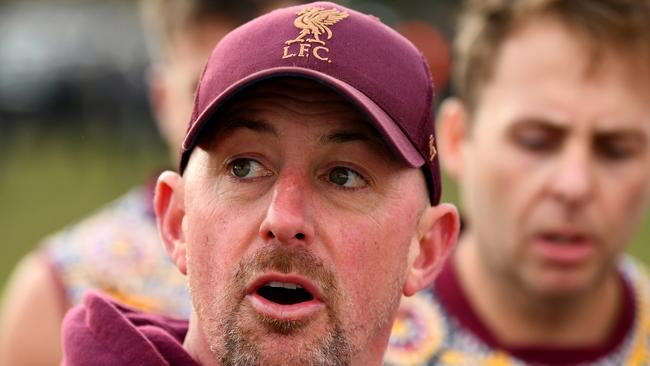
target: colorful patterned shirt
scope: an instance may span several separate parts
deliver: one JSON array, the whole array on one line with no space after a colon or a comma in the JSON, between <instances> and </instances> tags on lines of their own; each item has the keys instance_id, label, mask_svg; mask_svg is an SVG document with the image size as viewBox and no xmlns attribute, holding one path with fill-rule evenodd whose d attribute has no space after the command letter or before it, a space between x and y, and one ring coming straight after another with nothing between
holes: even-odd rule
<instances>
[{"instance_id":1,"label":"colorful patterned shirt","mask_svg":"<svg viewBox=\"0 0 650 366\"><path fill-rule=\"evenodd\" d=\"M191 311L186 277L182 276L166 254L160 241L152 208L152 195L150 187L142 187L133 190L89 217L46 239L41 249L45 259L51 267L56 281L60 283L66 303L71 306L81 302L84 292L90 288L99 289L124 303L146 311L178 317L188 317Z\"/></svg>"},{"instance_id":2,"label":"colorful patterned shirt","mask_svg":"<svg viewBox=\"0 0 650 366\"><path fill-rule=\"evenodd\" d=\"M623 310L608 339L598 346L581 348L536 347L512 348L500 344L481 321L470 305L459 283L452 261L448 262L430 291L424 291L410 298L403 299L385 357L385 364L390 365L494 366L549 365L625 365L629 366L650 365L650 285L647 271L643 265L628 257L624 257L619 264L620 278L623 285Z\"/></svg>"}]
</instances>

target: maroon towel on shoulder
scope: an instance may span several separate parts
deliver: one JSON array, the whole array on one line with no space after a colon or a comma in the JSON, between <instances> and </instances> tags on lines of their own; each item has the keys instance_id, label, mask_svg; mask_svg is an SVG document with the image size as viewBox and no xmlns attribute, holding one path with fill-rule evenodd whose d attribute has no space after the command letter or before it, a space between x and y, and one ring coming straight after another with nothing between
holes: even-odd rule
<instances>
[{"instance_id":1,"label":"maroon towel on shoulder","mask_svg":"<svg viewBox=\"0 0 650 366\"><path fill-rule=\"evenodd\" d=\"M62 333L64 358L61 364L67 366L102 365L183 365L194 366L199 364L183 349L182 343L188 328L187 320L174 319L158 315L144 313L117 303L96 292L88 292L84 298L83 303L70 310L64 319Z\"/></svg>"}]
</instances>

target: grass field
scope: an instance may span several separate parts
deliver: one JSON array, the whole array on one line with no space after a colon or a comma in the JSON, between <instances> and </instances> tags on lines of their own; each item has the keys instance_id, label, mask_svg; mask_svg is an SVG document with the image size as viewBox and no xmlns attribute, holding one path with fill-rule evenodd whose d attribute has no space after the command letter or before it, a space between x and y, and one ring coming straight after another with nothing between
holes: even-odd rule
<instances>
[{"instance_id":1,"label":"grass field","mask_svg":"<svg viewBox=\"0 0 650 366\"><path fill-rule=\"evenodd\" d=\"M109 138L110 132L95 131L76 134L62 134L39 136L25 132L17 134L10 139L0 137L0 228L2 247L0 259L0 288L2 288L13 266L23 255L36 246L42 237L72 222L122 194L131 187L145 182L156 170L165 165L168 158L165 150L151 138L142 145L114 136Z\"/></svg>"},{"instance_id":2,"label":"grass field","mask_svg":"<svg viewBox=\"0 0 650 366\"><path fill-rule=\"evenodd\" d=\"M38 137L31 133L20 133L10 139L0 137L0 228L2 251L0 258L0 288L2 288L12 268L19 259L37 244L40 238L72 222L125 192L131 187L146 181L156 169L166 165L167 153L153 138L140 145L119 137L111 137L104 131L82 133L46 135ZM631 244L629 252L650 263L650 218L646 217L640 231ZM447 180L444 201L456 201L456 192Z\"/></svg>"}]
</instances>

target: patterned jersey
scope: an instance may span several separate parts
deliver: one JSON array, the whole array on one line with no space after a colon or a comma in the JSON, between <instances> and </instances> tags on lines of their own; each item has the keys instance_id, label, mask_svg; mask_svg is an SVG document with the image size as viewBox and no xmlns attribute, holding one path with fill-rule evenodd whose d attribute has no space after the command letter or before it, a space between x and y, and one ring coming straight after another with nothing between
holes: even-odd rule
<instances>
[{"instance_id":1,"label":"patterned jersey","mask_svg":"<svg viewBox=\"0 0 650 366\"><path fill-rule=\"evenodd\" d=\"M449 270L454 266L448 264L436 281L433 290L422 292L410 298L404 298L392 333L385 359L387 365L497 366L543 365L548 363L516 357L508 351L489 346L484 339L468 329L445 306L438 291L445 284L440 282L449 281ZM625 284L624 310L608 344L598 350L588 349L544 349L547 354L542 356L554 358L553 365L594 365L599 366L612 365L650 365L650 285L646 268L641 264L628 257L624 257L619 265L621 277ZM560 361L564 354L575 358L570 361ZM530 354L533 358L541 355Z\"/></svg>"},{"instance_id":2,"label":"patterned jersey","mask_svg":"<svg viewBox=\"0 0 650 366\"><path fill-rule=\"evenodd\" d=\"M149 187L142 187L133 190L89 217L46 239L41 250L54 273L55 278L60 284L68 304L74 305L80 302L85 291L90 288L99 289L124 303L146 311L164 314L177 317L189 317L190 307L188 288L185 279L167 256L160 241L152 208L152 195Z\"/></svg>"}]
</instances>

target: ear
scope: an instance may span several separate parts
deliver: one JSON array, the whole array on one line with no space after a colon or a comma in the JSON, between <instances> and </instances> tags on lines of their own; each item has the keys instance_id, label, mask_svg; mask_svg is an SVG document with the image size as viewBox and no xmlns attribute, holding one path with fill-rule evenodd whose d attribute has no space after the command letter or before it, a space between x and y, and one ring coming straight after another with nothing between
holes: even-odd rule
<instances>
[{"instance_id":1,"label":"ear","mask_svg":"<svg viewBox=\"0 0 650 366\"><path fill-rule=\"evenodd\" d=\"M175 172L165 171L159 176L156 186L154 201L154 207L159 233L164 245L166 251L181 273L187 274L186 249L184 226L185 211L184 206L184 189L182 177Z\"/></svg>"},{"instance_id":2,"label":"ear","mask_svg":"<svg viewBox=\"0 0 650 366\"><path fill-rule=\"evenodd\" d=\"M441 104L437 118L438 141L441 162L445 169L452 178L457 181L460 180L463 169L463 144L469 136L470 128L468 117L468 112L464 104L458 98L450 97Z\"/></svg>"},{"instance_id":3,"label":"ear","mask_svg":"<svg viewBox=\"0 0 650 366\"><path fill-rule=\"evenodd\" d=\"M460 224L458 211L454 205L442 203L436 206L426 208L420 220L417 235L412 242L409 254L409 266L407 276L403 290L404 295L409 296L432 284L435 278L457 241Z\"/></svg>"}]
</instances>

